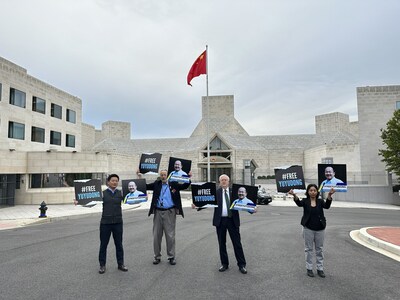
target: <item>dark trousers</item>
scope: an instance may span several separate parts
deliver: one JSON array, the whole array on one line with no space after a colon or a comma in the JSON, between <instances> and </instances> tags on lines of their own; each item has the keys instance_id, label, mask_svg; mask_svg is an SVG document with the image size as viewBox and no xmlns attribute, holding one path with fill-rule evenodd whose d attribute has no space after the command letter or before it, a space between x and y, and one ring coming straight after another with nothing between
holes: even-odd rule
<instances>
[{"instance_id":1,"label":"dark trousers","mask_svg":"<svg viewBox=\"0 0 400 300\"><path fill-rule=\"evenodd\" d=\"M246 262L242 246L241 241L239 228L234 225L232 218L222 217L221 219L220 226L216 227L217 235L218 237L219 249L221 264L225 266L229 266L229 261L226 246L226 235L228 230L234 248L234 252L237 262L238 267L246 267Z\"/></svg>"},{"instance_id":2,"label":"dark trousers","mask_svg":"<svg viewBox=\"0 0 400 300\"><path fill-rule=\"evenodd\" d=\"M115 246L116 250L116 256L118 265L124 265L124 254L122 242L123 230L123 223L116 224L100 224L100 241L99 260L100 266L106 266L107 248L111 234L112 233Z\"/></svg>"}]
</instances>

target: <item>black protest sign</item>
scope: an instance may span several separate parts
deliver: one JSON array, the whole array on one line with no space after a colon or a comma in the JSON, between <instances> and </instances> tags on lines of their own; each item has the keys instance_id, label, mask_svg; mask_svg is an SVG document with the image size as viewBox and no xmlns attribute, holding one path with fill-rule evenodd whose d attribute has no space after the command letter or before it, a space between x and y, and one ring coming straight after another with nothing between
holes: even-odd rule
<instances>
[{"instance_id":1,"label":"black protest sign","mask_svg":"<svg viewBox=\"0 0 400 300\"><path fill-rule=\"evenodd\" d=\"M147 194L146 189L146 180L144 179L129 179L125 180L122 180L122 186L123 196L125 197L128 193L133 192L136 194L142 194L146 195Z\"/></svg>"},{"instance_id":2,"label":"black protest sign","mask_svg":"<svg viewBox=\"0 0 400 300\"><path fill-rule=\"evenodd\" d=\"M181 183L186 183L190 181L189 173L191 169L191 160L181 159L183 158L170 157L169 161L168 170L168 180L171 181L175 181Z\"/></svg>"},{"instance_id":3,"label":"black protest sign","mask_svg":"<svg viewBox=\"0 0 400 300\"><path fill-rule=\"evenodd\" d=\"M246 211L252 213L253 213L257 202L257 196L258 188L255 186L246 185L240 184L233 184L232 187L232 196L234 200L231 204L231 205L230 209L235 210Z\"/></svg>"},{"instance_id":4,"label":"black protest sign","mask_svg":"<svg viewBox=\"0 0 400 300\"><path fill-rule=\"evenodd\" d=\"M149 173L154 173L158 174L158 172L162 155L159 153L143 153L141 156L140 160L139 169L140 173L144 174Z\"/></svg>"},{"instance_id":5,"label":"black protest sign","mask_svg":"<svg viewBox=\"0 0 400 300\"><path fill-rule=\"evenodd\" d=\"M249 185L237 184L233 184L232 187L232 196L234 200L239 199L239 192L238 194L239 189L243 190L246 194L246 196L244 196L253 202L253 203L257 203L257 199L258 187Z\"/></svg>"},{"instance_id":6,"label":"black protest sign","mask_svg":"<svg viewBox=\"0 0 400 300\"><path fill-rule=\"evenodd\" d=\"M295 165L287 168L275 169L275 176L277 188L278 192L286 193L293 189L305 189L304 175L303 174L302 166Z\"/></svg>"},{"instance_id":7,"label":"black protest sign","mask_svg":"<svg viewBox=\"0 0 400 300\"><path fill-rule=\"evenodd\" d=\"M75 198L79 205L85 205L93 201L102 201L101 181L98 179L89 179L85 180L75 180L74 182L75 194Z\"/></svg>"},{"instance_id":8,"label":"black protest sign","mask_svg":"<svg viewBox=\"0 0 400 300\"><path fill-rule=\"evenodd\" d=\"M193 204L197 207L202 207L205 205L217 205L216 194L216 187L215 183L211 182L208 182L204 183L192 183L191 187Z\"/></svg>"},{"instance_id":9,"label":"black protest sign","mask_svg":"<svg viewBox=\"0 0 400 300\"><path fill-rule=\"evenodd\" d=\"M347 177L346 164L318 164L318 178L319 190L325 192L329 192L333 186L336 192L347 192Z\"/></svg>"}]
</instances>

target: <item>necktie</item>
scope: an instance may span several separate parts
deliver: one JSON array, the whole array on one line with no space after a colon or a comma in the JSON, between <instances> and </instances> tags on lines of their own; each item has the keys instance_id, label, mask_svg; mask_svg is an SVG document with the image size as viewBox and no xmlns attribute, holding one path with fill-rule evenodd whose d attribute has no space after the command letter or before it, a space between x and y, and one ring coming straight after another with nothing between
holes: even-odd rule
<instances>
[{"instance_id":1,"label":"necktie","mask_svg":"<svg viewBox=\"0 0 400 300\"><path fill-rule=\"evenodd\" d=\"M232 215L232 213L230 209L230 201L229 196L227 190L228 189L223 190L225 191L225 200L227 208L228 216L229 217L233 216Z\"/></svg>"}]
</instances>

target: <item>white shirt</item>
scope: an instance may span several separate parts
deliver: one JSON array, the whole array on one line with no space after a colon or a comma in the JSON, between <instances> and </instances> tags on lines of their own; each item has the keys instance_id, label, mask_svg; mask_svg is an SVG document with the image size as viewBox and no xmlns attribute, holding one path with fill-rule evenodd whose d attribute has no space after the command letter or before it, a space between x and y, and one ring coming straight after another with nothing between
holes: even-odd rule
<instances>
[{"instance_id":1,"label":"white shirt","mask_svg":"<svg viewBox=\"0 0 400 300\"><path fill-rule=\"evenodd\" d=\"M222 212L221 216L224 217L228 217L228 209L230 208L227 208L225 196L225 189L222 189ZM228 193L229 196L229 188L226 188L226 192Z\"/></svg>"}]
</instances>

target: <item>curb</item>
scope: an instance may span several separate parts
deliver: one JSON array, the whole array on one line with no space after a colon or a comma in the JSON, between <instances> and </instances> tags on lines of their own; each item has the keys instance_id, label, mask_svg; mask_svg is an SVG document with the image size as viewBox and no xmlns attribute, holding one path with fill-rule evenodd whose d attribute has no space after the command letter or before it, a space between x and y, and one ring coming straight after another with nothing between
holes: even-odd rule
<instances>
[{"instance_id":1,"label":"curb","mask_svg":"<svg viewBox=\"0 0 400 300\"><path fill-rule=\"evenodd\" d=\"M0 230L7 230L19 228L28 226L54 222L71 219L76 219L97 214L101 215L102 211L93 211L91 212L89 211L86 213L69 214L57 216L48 216L44 218L37 218L39 217L34 218L12 219L8 219L0 220ZM128 207L123 208L123 212L133 210L141 207L141 204L135 204Z\"/></svg>"},{"instance_id":2,"label":"curb","mask_svg":"<svg viewBox=\"0 0 400 300\"><path fill-rule=\"evenodd\" d=\"M360 229L360 235L359 233L360 238L369 243L379 248L383 249L392 253L400 256L400 247L388 242L379 239L371 235L366 231L371 228L376 228L374 227L368 227Z\"/></svg>"},{"instance_id":3,"label":"curb","mask_svg":"<svg viewBox=\"0 0 400 300\"><path fill-rule=\"evenodd\" d=\"M368 248L400 262L400 247L387 242L376 238L368 233L367 230L370 228L376 228L374 227L366 227L359 230L354 230L350 232L350 236L353 240L362 245Z\"/></svg>"}]
</instances>

